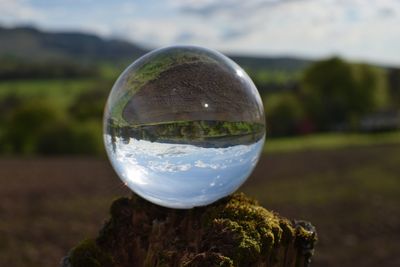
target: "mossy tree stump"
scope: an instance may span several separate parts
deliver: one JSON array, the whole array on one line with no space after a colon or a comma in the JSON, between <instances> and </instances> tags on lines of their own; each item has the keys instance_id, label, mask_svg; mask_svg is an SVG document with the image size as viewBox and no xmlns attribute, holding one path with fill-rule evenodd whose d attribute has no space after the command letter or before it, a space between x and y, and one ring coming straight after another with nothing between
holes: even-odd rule
<instances>
[{"instance_id":1,"label":"mossy tree stump","mask_svg":"<svg viewBox=\"0 0 400 267\"><path fill-rule=\"evenodd\" d=\"M219 201L209 206L187 210L178 210L163 208L148 202L136 196L129 198L121 198L114 201L110 210L111 218L107 221L96 239L91 239L83 241L70 251L69 256L64 258L61 265L65 267L95 267L170 266L276 266L288 267L309 266L313 252L313 248L316 241L316 233L314 228L310 223L302 221L291 221L263 208L255 201L248 198L243 194L235 194Z\"/></svg>"}]
</instances>

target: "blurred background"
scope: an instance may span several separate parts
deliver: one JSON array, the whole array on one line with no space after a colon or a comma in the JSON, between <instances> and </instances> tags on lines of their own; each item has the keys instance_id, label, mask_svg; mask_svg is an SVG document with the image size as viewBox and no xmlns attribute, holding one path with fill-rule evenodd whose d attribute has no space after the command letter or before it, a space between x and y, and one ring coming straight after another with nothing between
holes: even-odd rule
<instances>
[{"instance_id":1,"label":"blurred background","mask_svg":"<svg viewBox=\"0 0 400 267\"><path fill-rule=\"evenodd\" d=\"M240 190L258 199L264 206L290 218L310 220L317 228L320 237L312 266L400 266L399 242L400 238L400 49L400 0L320 0L254 0L250 1L228 0L107 1L77 0L0 0L0 265L12 267L27 266L56 266L63 255L82 238L94 236L108 215L109 203L117 196L130 194L113 172L106 158L102 142L102 113L108 93L119 74L135 59L154 48L176 44L195 44L217 49L230 57L245 69L253 79L264 101L268 134L264 152L254 173Z\"/></svg>"}]
</instances>

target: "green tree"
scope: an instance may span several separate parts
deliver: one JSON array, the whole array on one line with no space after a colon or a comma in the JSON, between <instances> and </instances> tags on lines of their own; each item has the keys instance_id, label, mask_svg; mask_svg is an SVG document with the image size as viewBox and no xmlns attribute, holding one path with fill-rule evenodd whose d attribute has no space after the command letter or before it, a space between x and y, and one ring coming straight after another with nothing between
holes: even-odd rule
<instances>
[{"instance_id":1,"label":"green tree","mask_svg":"<svg viewBox=\"0 0 400 267\"><path fill-rule=\"evenodd\" d=\"M352 65L338 58L332 58L326 60L320 61L312 65L306 70L302 79L301 92L308 115L314 122L320 130L327 130L339 124L357 121L361 116L385 104L385 88L381 86L379 72L372 67L365 65Z\"/></svg>"},{"instance_id":2,"label":"green tree","mask_svg":"<svg viewBox=\"0 0 400 267\"><path fill-rule=\"evenodd\" d=\"M100 121L102 118L105 104L109 93L109 89L113 86L109 81L99 81L94 87L84 91L80 93L69 108L69 114L75 119L81 121L92 120L96 120Z\"/></svg>"},{"instance_id":3,"label":"green tree","mask_svg":"<svg viewBox=\"0 0 400 267\"><path fill-rule=\"evenodd\" d=\"M36 143L36 153L48 155L61 154L98 154L104 153L101 131L101 121L96 121L76 122L69 120L62 121L59 121L43 129Z\"/></svg>"}]
</instances>

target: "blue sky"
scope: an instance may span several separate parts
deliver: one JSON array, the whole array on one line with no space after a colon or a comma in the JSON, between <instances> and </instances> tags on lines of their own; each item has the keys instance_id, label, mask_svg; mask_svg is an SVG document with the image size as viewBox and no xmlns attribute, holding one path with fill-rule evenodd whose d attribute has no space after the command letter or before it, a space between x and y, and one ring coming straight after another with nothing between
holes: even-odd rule
<instances>
[{"instance_id":1,"label":"blue sky","mask_svg":"<svg viewBox=\"0 0 400 267\"><path fill-rule=\"evenodd\" d=\"M286 55L315 58L338 55L354 60L368 61L386 64L400 65L400 0L227 0L117 0L111 1L95 0L0 0L0 24L8 26L23 24L32 24L43 29L52 30L75 30L93 32L104 37L116 37L130 40L145 46L156 47L175 44L197 44L220 50L220 51L273 56Z\"/></svg>"}]
</instances>

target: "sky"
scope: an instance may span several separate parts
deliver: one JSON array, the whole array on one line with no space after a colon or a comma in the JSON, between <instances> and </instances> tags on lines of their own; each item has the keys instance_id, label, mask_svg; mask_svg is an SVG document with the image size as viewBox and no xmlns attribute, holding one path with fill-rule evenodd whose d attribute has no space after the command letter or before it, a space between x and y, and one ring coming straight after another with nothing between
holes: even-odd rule
<instances>
[{"instance_id":1,"label":"sky","mask_svg":"<svg viewBox=\"0 0 400 267\"><path fill-rule=\"evenodd\" d=\"M22 25L32 25L45 30L57 31L61 30L91 32L106 38L119 38L131 41L144 46L152 48L176 44L194 44L216 49L222 52L253 55L276 56L292 56L310 58L318 58L336 55L355 61L361 61L400 66L400 0L214 0L110 0L0 0L0 25L7 26Z\"/></svg>"}]
</instances>

